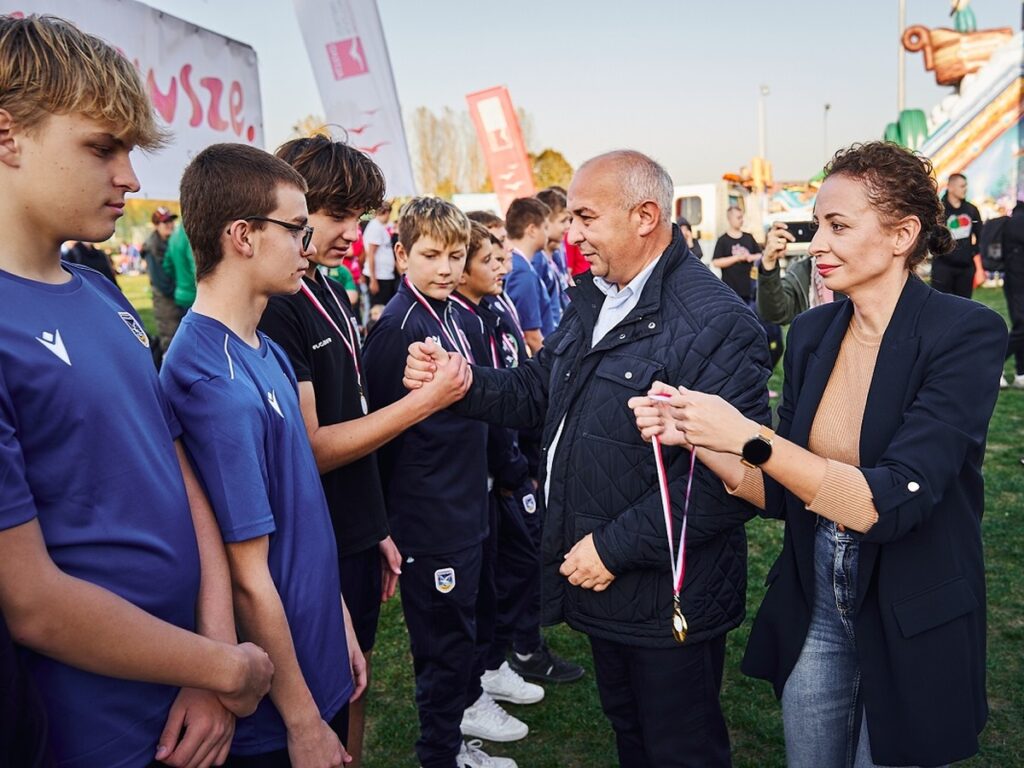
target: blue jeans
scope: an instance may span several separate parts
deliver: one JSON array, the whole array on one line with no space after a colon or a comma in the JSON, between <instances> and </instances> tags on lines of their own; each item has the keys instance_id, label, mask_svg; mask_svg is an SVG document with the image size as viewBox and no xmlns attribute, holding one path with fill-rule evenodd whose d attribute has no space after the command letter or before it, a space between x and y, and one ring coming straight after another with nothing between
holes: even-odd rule
<instances>
[{"instance_id":1,"label":"blue jeans","mask_svg":"<svg viewBox=\"0 0 1024 768\"><path fill-rule=\"evenodd\" d=\"M815 535L815 595L810 626L799 658L784 687L782 705L788 768L886 768L871 761L867 724L859 691L860 681L854 625L859 544L855 533L839 530L833 522L819 517ZM857 729L858 711L862 715Z\"/></svg>"}]
</instances>

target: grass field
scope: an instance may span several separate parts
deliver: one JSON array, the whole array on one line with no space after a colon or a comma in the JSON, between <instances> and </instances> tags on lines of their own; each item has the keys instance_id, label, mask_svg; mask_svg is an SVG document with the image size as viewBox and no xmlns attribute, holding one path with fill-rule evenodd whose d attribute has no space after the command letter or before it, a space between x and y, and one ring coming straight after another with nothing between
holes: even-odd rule
<instances>
[{"instance_id":1,"label":"grass field","mask_svg":"<svg viewBox=\"0 0 1024 768\"><path fill-rule=\"evenodd\" d=\"M1024 391L1003 392L991 423L986 467L987 508L983 526L987 557L989 621L988 687L991 715L979 756L962 764L974 768L1007 768L1024 765L1024 581L1018 569L1024 556L1024 524L1020 515L1024 491L1024 470L1019 461L1024 452ZM508 707L531 726L531 735L523 741L512 745L485 745L492 753L516 758L521 768L609 768L617 764L611 731L599 708L586 638L562 626L546 634L555 651L586 666L589 675L572 686L549 687L544 702L528 707ZM374 690L369 700L370 716L365 764L371 768L412 768L417 765L412 749L417 733L411 661L398 598L384 607L374 659ZM737 768L770 768L784 765L780 711L767 683L744 678L737 669L751 624L749 619L730 635L722 696ZM748 612L751 616L761 600L765 575L781 546L781 525L757 519L747 526L750 541ZM122 286L152 330L146 278L122 278ZM1005 304L1000 290L982 289L975 297L1005 315ZM778 378L772 388L782 390Z\"/></svg>"}]
</instances>

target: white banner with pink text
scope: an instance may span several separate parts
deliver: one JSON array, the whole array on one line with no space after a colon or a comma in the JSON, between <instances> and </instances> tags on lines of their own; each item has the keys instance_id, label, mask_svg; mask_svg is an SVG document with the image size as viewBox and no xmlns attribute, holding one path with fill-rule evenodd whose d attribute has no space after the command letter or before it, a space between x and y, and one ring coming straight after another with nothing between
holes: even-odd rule
<instances>
[{"instance_id":1,"label":"white banner with pink text","mask_svg":"<svg viewBox=\"0 0 1024 768\"><path fill-rule=\"evenodd\" d=\"M192 157L212 143L239 142L264 147L263 127L256 53L253 48L133 0L0 0L0 13L22 15L37 13L59 16L116 46L138 69L160 118L172 129L173 141L167 148L154 153L136 152L133 158L142 187L139 196L159 200L177 200L181 174Z\"/></svg>"}]
</instances>

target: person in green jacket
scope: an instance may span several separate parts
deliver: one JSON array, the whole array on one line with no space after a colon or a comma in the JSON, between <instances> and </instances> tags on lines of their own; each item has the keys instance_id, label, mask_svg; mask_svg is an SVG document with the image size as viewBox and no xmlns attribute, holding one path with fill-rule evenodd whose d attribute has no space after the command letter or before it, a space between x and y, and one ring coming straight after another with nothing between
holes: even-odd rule
<instances>
[{"instance_id":1,"label":"person in green jacket","mask_svg":"<svg viewBox=\"0 0 1024 768\"><path fill-rule=\"evenodd\" d=\"M794 317L811 307L832 301L834 296L814 269L814 259L809 255L789 264L783 276L778 264L780 258L785 255L787 244L796 240L783 222L775 222L768 234L761 262L758 269L756 306L758 314L763 321L780 325L790 324Z\"/></svg>"},{"instance_id":2,"label":"person in green jacket","mask_svg":"<svg viewBox=\"0 0 1024 768\"><path fill-rule=\"evenodd\" d=\"M196 296L195 262L191 246L185 233L183 226L178 226L168 240L164 261L164 269L173 282L174 288L173 298L178 307L186 312L192 305Z\"/></svg>"}]
</instances>

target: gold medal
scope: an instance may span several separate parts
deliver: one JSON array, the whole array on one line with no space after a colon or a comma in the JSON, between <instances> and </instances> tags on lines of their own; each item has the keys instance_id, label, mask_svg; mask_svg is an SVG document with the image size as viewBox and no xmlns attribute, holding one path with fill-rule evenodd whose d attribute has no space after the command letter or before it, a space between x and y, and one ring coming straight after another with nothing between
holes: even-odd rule
<instances>
[{"instance_id":1,"label":"gold medal","mask_svg":"<svg viewBox=\"0 0 1024 768\"><path fill-rule=\"evenodd\" d=\"M688 625L680 607L679 596L674 594L674 603L672 621L672 630L673 636L677 643L683 643L687 637Z\"/></svg>"}]
</instances>

